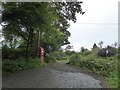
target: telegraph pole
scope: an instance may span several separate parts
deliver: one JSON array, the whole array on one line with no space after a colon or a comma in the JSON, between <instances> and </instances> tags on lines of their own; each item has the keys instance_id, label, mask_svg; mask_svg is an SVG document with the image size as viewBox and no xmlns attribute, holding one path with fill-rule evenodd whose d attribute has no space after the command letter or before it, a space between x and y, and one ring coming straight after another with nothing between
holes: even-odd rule
<instances>
[{"instance_id":1,"label":"telegraph pole","mask_svg":"<svg viewBox=\"0 0 120 90\"><path fill-rule=\"evenodd\" d=\"M44 61L44 48L41 47L41 33L42 32L38 31L38 57L40 57L40 61L42 65Z\"/></svg>"},{"instance_id":2,"label":"telegraph pole","mask_svg":"<svg viewBox=\"0 0 120 90\"><path fill-rule=\"evenodd\" d=\"M38 52L37 53L39 58L39 53L40 41L40 31L38 31L38 44L37 49L38 47Z\"/></svg>"}]
</instances>

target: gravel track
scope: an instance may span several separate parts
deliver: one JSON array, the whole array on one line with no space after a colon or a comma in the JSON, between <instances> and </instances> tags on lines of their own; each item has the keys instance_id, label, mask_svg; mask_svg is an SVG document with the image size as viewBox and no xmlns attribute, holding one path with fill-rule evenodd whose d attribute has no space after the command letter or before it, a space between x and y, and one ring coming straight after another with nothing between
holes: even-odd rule
<instances>
[{"instance_id":1,"label":"gravel track","mask_svg":"<svg viewBox=\"0 0 120 90\"><path fill-rule=\"evenodd\" d=\"M98 80L92 76L84 73L80 72L80 70L71 66L67 64L65 63L67 62L55 62L57 63L53 63L48 65L41 68L37 68L23 71L16 73L4 76L3 75L2 82L3 80L2 84L3 88L102 88L101 82L102 81Z\"/></svg>"}]
</instances>

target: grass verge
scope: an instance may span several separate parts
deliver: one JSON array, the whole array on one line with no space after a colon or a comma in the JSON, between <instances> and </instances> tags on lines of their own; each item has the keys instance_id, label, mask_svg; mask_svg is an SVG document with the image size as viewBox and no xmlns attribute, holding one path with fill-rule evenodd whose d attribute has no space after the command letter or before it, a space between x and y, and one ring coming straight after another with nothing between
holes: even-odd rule
<instances>
[{"instance_id":1,"label":"grass verge","mask_svg":"<svg viewBox=\"0 0 120 90\"><path fill-rule=\"evenodd\" d=\"M40 59L36 58L37 59L30 58L26 61L24 58L20 58L16 60L3 60L2 63L2 71L3 75L6 74L7 74L20 71L32 68L42 67L43 66L47 64L45 62L41 63L40 64Z\"/></svg>"}]
</instances>

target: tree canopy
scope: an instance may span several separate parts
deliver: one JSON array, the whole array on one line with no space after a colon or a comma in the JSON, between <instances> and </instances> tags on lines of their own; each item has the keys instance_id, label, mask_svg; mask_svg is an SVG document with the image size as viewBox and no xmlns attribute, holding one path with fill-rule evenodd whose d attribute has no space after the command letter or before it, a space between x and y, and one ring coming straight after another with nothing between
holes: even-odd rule
<instances>
[{"instance_id":1,"label":"tree canopy","mask_svg":"<svg viewBox=\"0 0 120 90\"><path fill-rule=\"evenodd\" d=\"M39 48L40 46L44 47L46 52L55 51L53 50L58 50L62 45L69 44L68 37L70 36L70 32L66 29L68 29L70 25L68 21L71 20L74 22L76 22L76 13L84 14L83 10L82 12L81 3L83 2L33 2L8 2L4 3L3 1L2 6L2 23L1 23L3 30L3 35L5 39L6 45L10 48L20 47L24 47L24 48L26 52L26 56L28 55L28 51L32 48L32 50L36 51L38 46ZM16 42L20 42L19 44ZM39 42L39 46L38 44Z\"/></svg>"}]
</instances>

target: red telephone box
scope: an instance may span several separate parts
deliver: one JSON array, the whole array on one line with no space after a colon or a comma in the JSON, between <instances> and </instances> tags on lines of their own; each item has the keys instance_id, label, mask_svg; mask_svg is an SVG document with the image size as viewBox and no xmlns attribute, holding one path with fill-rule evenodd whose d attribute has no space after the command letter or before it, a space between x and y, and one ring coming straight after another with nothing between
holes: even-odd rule
<instances>
[{"instance_id":1,"label":"red telephone box","mask_svg":"<svg viewBox=\"0 0 120 90\"><path fill-rule=\"evenodd\" d=\"M43 63L44 59L44 48L40 47L39 50L39 54L41 63Z\"/></svg>"}]
</instances>

